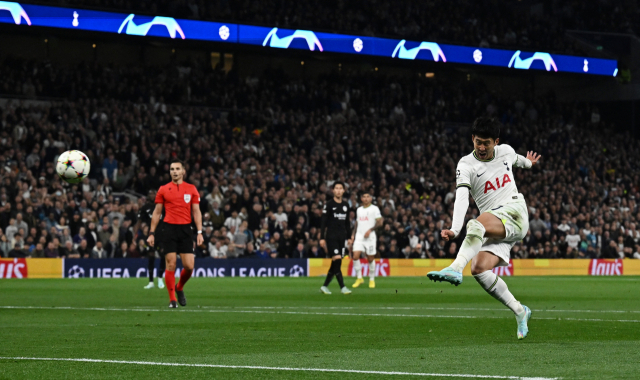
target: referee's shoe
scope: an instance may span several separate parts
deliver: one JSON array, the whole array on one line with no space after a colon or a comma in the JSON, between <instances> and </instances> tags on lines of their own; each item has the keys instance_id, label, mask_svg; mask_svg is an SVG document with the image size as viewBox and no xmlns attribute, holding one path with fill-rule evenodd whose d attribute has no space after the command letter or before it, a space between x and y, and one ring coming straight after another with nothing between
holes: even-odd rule
<instances>
[{"instance_id":1,"label":"referee's shoe","mask_svg":"<svg viewBox=\"0 0 640 380\"><path fill-rule=\"evenodd\" d=\"M184 307L187 303L186 302L186 298L184 294L184 291L177 290L177 287L176 289L176 293L178 301L179 304Z\"/></svg>"}]
</instances>

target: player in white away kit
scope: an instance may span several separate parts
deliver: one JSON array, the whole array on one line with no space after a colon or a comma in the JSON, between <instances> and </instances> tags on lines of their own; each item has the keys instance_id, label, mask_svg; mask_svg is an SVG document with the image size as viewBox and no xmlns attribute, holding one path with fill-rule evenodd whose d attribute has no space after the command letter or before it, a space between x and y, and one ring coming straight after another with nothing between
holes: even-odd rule
<instances>
[{"instance_id":1,"label":"player in white away kit","mask_svg":"<svg viewBox=\"0 0 640 380\"><path fill-rule=\"evenodd\" d=\"M375 230L380 228L383 224L383 220L379 208L372 204L372 194L366 189L361 195L362 206L357 209L356 222L356 227L354 230L355 237L353 247L353 266L356 272L357 280L353 285L354 289L364 283L362 276L362 269L360 261L360 257L363 252L366 254L369 265L369 288L375 288L375 277L376 267L375 260L377 240Z\"/></svg>"},{"instance_id":2,"label":"player in white away kit","mask_svg":"<svg viewBox=\"0 0 640 380\"><path fill-rule=\"evenodd\" d=\"M517 331L518 340L525 338L528 333L528 321L531 316L531 310L526 306L521 305L510 292L505 282L491 271L495 267L509 265L510 251L514 244L526 236L529 226L528 210L523 195L518 193L512 167L531 168L541 157L533 152L528 152L526 158L517 154L510 145L499 145L500 123L494 119L481 117L474 121L472 128L472 138L475 150L460 160L457 167L456 176L457 186L453 220L451 230L442 230L441 235L445 241L453 239L461 232L469 203L469 190L479 209L481 215L476 219L471 219L467 224L467 234L453 263L445 269L428 273L430 279L436 281L447 281L457 286L462 283L462 271L471 260L471 271L475 279L488 293L501 302L515 313L518 326Z\"/></svg>"}]
</instances>

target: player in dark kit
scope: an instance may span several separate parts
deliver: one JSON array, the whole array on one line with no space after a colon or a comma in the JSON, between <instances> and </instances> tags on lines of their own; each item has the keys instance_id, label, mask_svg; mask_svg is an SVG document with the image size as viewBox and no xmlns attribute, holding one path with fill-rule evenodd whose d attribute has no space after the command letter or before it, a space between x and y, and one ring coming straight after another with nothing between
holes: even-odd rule
<instances>
[{"instance_id":1,"label":"player in dark kit","mask_svg":"<svg viewBox=\"0 0 640 380\"><path fill-rule=\"evenodd\" d=\"M321 236L320 244L325 251L332 257L332 262L330 267L324 284L320 289L323 294L331 294L328 288L328 286L335 275L343 294L351 294L351 292L344 284L343 277L341 271L342 258L344 257L346 249L345 243L351 234L348 216L349 208L347 202L341 199L345 191L345 186L341 181L336 181L332 188L334 197L324 205L320 232ZM352 244L350 238L348 244Z\"/></svg>"},{"instance_id":2,"label":"player in dark kit","mask_svg":"<svg viewBox=\"0 0 640 380\"><path fill-rule=\"evenodd\" d=\"M155 256L156 250L160 255L160 265L157 273L158 289L164 289L163 277L166 267L165 259L160 252L159 245L162 243L155 238L155 247L148 247L146 253L148 256L148 268L149 284L144 287L144 289L150 289L155 287L153 280L154 276L155 262ZM155 207L155 191L151 190L147 199L147 203L139 209L137 217L137 223L133 231L138 231L142 223L145 223L150 228L153 214ZM160 220L156 229L155 232L160 238L162 235L163 224L162 219L163 215L161 215Z\"/></svg>"},{"instance_id":3,"label":"player in dark kit","mask_svg":"<svg viewBox=\"0 0 640 380\"><path fill-rule=\"evenodd\" d=\"M183 290L184 286L191 276L194 268L194 254L193 231L191 227L192 215L197 229L197 244L202 245L204 240L202 233L202 215L199 207L200 197L196 187L183 181L185 173L184 164L178 160L172 160L170 167L172 182L160 187L155 200L156 205L153 213L148 242L151 247L156 243L154 235L162 214L163 205L166 211L164 219L164 229L160 249L164 253L166 262L165 280L170 299L169 308L177 308L176 297L181 306L186 306L186 299ZM175 276L177 253L181 256L183 267L178 285L175 281Z\"/></svg>"}]
</instances>

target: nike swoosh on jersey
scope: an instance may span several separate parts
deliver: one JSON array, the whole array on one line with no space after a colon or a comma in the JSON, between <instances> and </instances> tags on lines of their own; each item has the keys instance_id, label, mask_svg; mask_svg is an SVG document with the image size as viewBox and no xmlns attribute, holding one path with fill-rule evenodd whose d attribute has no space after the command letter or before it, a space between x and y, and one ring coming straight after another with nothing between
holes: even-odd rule
<instances>
[{"instance_id":1,"label":"nike swoosh on jersey","mask_svg":"<svg viewBox=\"0 0 640 380\"><path fill-rule=\"evenodd\" d=\"M478 178L487 172L485 171L484 173L480 174L477 175Z\"/></svg>"}]
</instances>

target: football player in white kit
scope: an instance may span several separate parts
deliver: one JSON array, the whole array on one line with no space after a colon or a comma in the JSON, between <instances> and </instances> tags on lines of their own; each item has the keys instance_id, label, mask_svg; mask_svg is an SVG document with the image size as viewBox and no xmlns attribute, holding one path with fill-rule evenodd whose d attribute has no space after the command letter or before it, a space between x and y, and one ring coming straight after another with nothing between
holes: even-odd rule
<instances>
[{"instance_id":1,"label":"football player in white kit","mask_svg":"<svg viewBox=\"0 0 640 380\"><path fill-rule=\"evenodd\" d=\"M453 219L451 229L441 231L442 238L446 241L453 239L461 232L469 203L469 190L480 211L480 216L476 219L471 219L467 224L467 234L453 263L445 269L428 273L428 277L434 281L445 281L455 285L461 284L463 279L462 271L471 260L471 272L476 280L487 292L514 312L518 326L517 331L518 340L525 338L528 333L528 321L531 316L531 310L526 306L521 305L510 292L505 282L491 270L498 266L507 266L510 258L510 251L514 244L526 236L529 226L528 210L523 195L518 193L512 167L531 168L541 157L533 152L528 152L526 157L517 154L510 145L499 145L500 123L492 118L479 117L472 125L472 139L475 150L460 160L457 167L456 176L457 187Z\"/></svg>"},{"instance_id":2,"label":"football player in white kit","mask_svg":"<svg viewBox=\"0 0 640 380\"><path fill-rule=\"evenodd\" d=\"M383 224L383 220L379 208L372 204L372 196L370 191L366 190L361 193L361 198L362 206L357 209L356 222L356 227L354 230L355 240L353 235L354 242L353 247L353 266L357 276L357 280L353 285L354 289L364 283L362 276L362 269L360 261L360 257L363 252L365 253L369 264L369 288L375 288L375 278L376 266L375 262L376 248L377 243L375 230L380 228Z\"/></svg>"}]
</instances>

